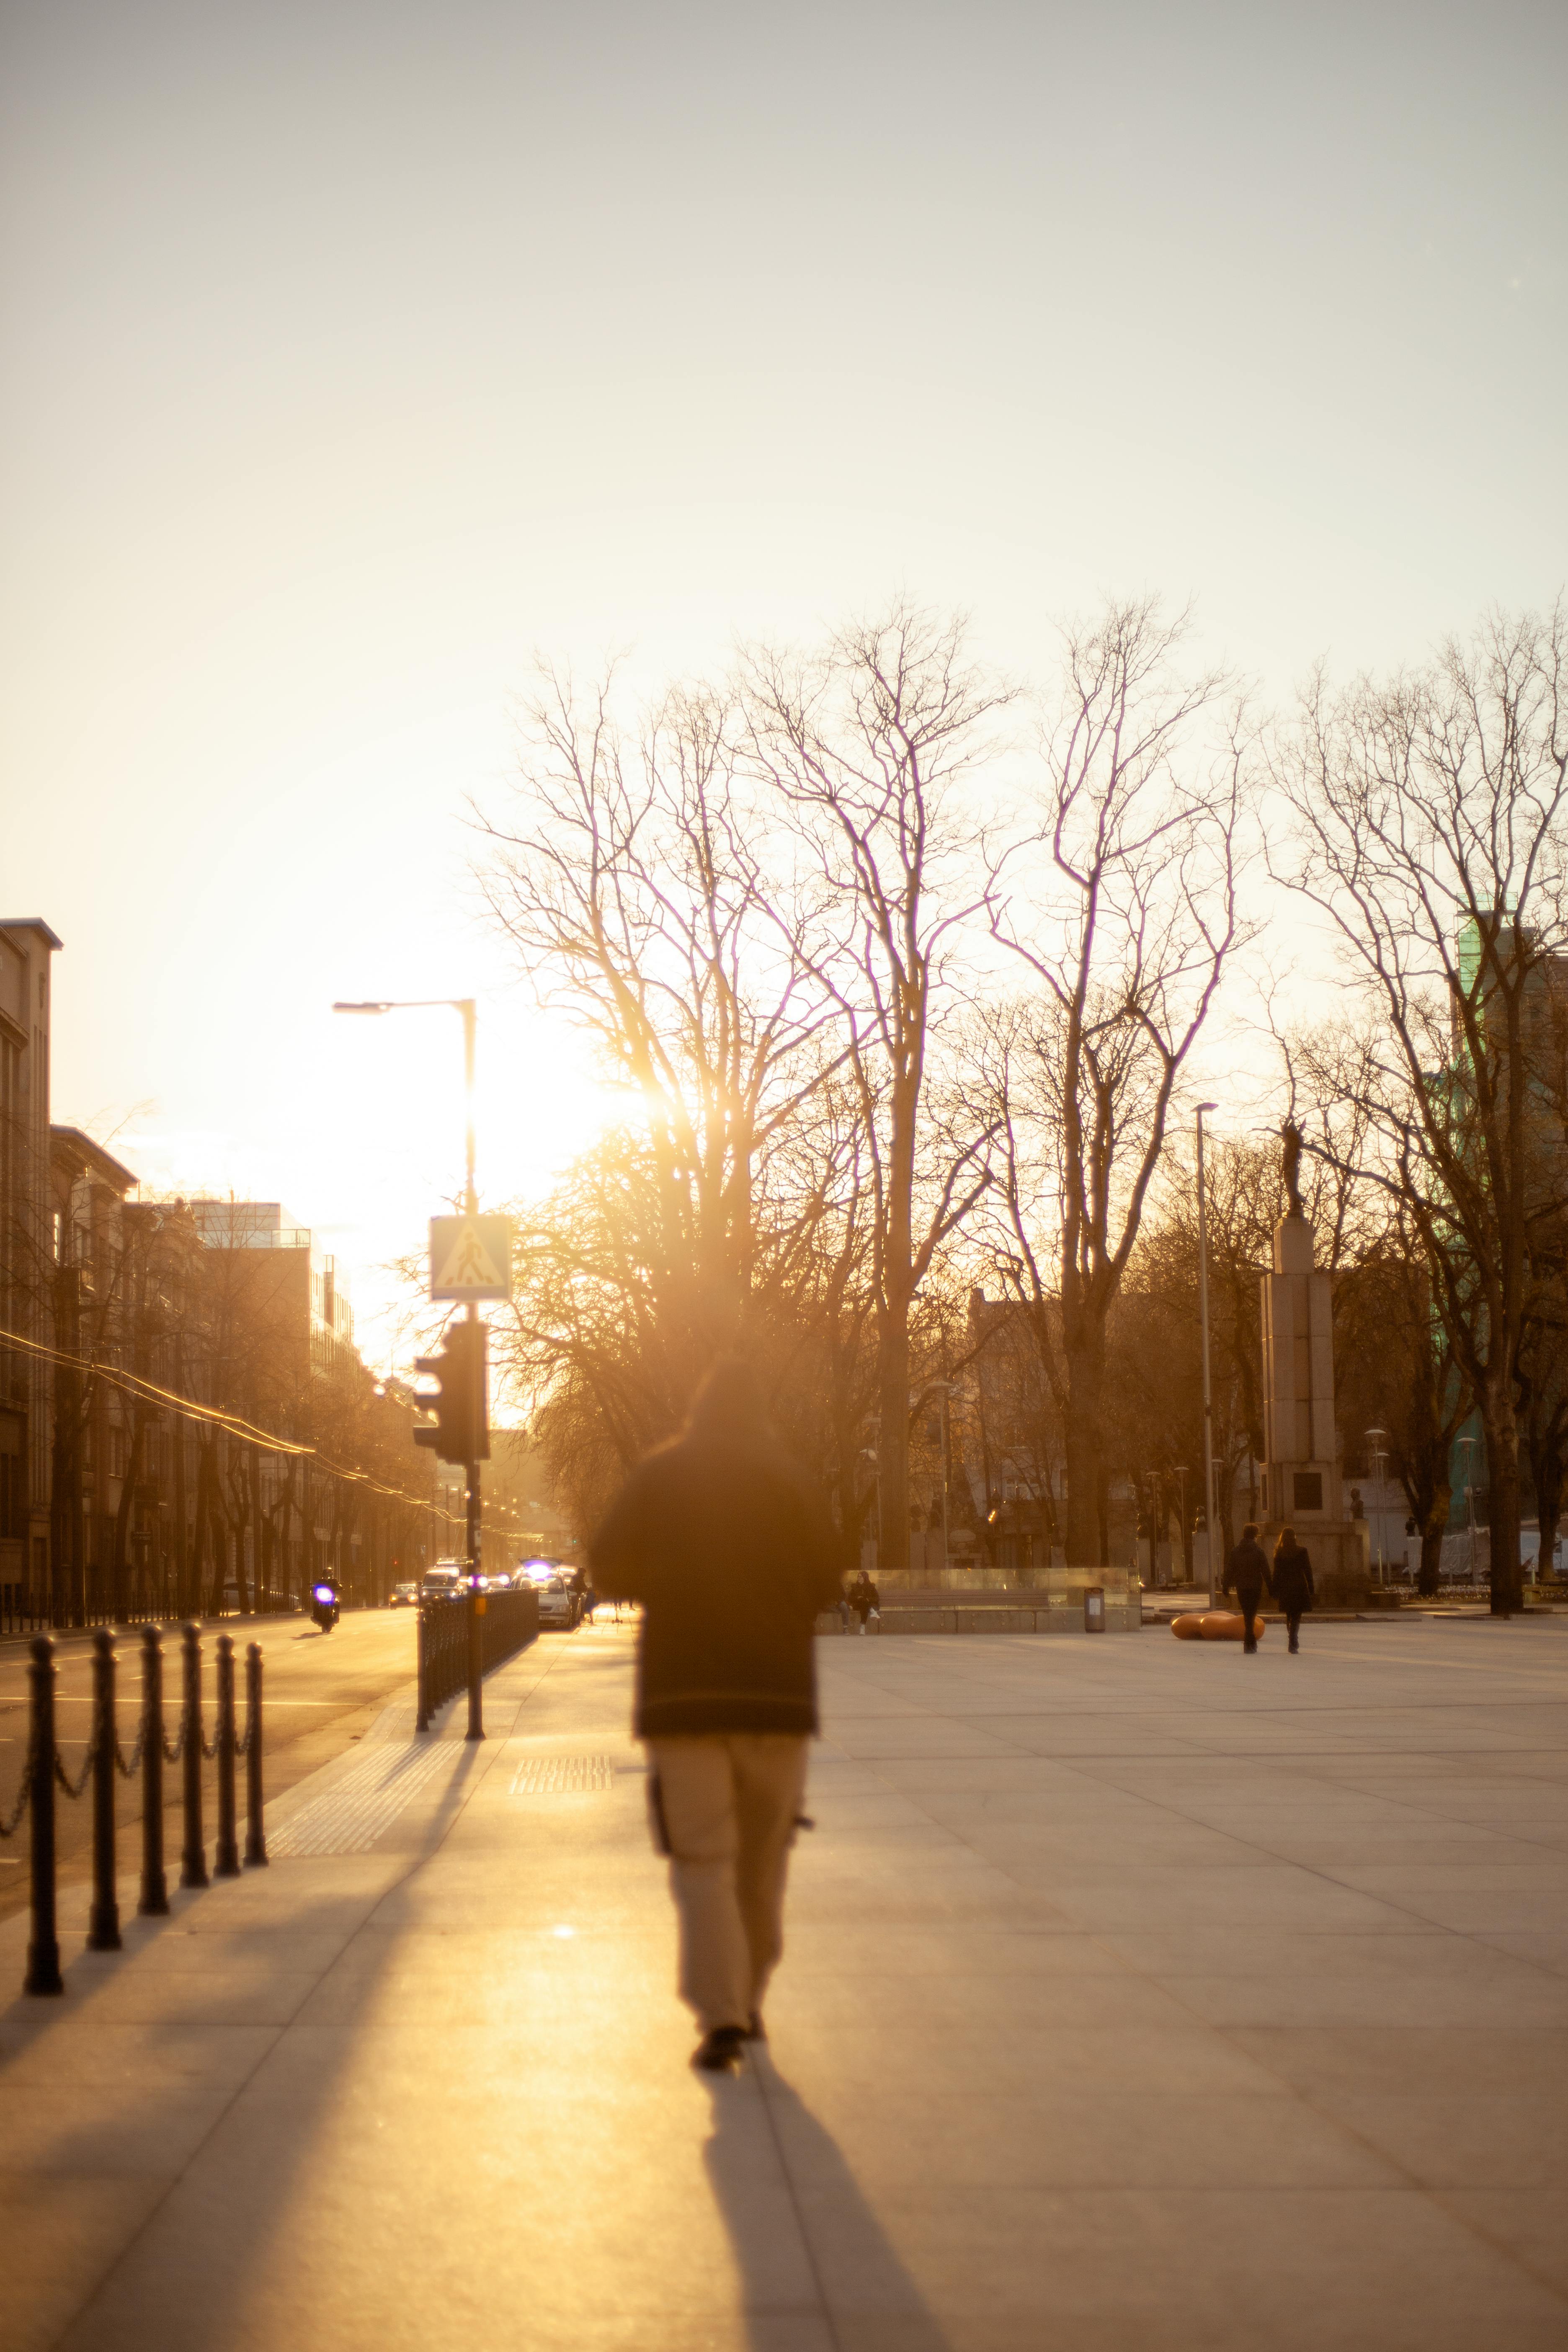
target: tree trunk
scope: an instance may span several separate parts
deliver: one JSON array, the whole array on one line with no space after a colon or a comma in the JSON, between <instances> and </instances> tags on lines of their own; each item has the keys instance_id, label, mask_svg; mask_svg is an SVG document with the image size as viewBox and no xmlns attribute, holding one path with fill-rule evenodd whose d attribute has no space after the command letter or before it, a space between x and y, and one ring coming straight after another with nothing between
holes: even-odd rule
<instances>
[{"instance_id":1,"label":"tree trunk","mask_svg":"<svg viewBox=\"0 0 1568 2352\"><path fill-rule=\"evenodd\" d=\"M1521 1488L1518 1429L1510 1375L1505 1370L1493 1375L1480 1399L1489 1492L1489 1584L1491 1614L1507 1616L1522 1606L1520 1548Z\"/></svg>"},{"instance_id":2,"label":"tree trunk","mask_svg":"<svg viewBox=\"0 0 1568 2352\"><path fill-rule=\"evenodd\" d=\"M1536 1570L1538 1579L1552 1576L1554 1569L1554 1552L1561 1518L1564 1475L1563 1432L1555 1414L1550 1426L1531 1439L1529 1449L1532 1481L1537 1504L1538 1540Z\"/></svg>"},{"instance_id":3,"label":"tree trunk","mask_svg":"<svg viewBox=\"0 0 1568 2352\"><path fill-rule=\"evenodd\" d=\"M1063 1331L1068 1392L1066 1412L1067 1564L1075 1567L1105 1565L1100 1503L1104 1365L1103 1335L1079 1328Z\"/></svg>"},{"instance_id":4,"label":"tree trunk","mask_svg":"<svg viewBox=\"0 0 1568 2352\"><path fill-rule=\"evenodd\" d=\"M183 1417L175 1414L172 1422L174 1464L174 1583L176 1613L188 1613L190 1531L188 1518L187 1470L187 1428Z\"/></svg>"},{"instance_id":5,"label":"tree trunk","mask_svg":"<svg viewBox=\"0 0 1568 2352\"><path fill-rule=\"evenodd\" d=\"M145 1416L139 1409L133 1412L126 1472L121 1480L115 1520L111 1570L110 1613L118 1622L126 1622L131 1614L127 1584L129 1534L136 1483L140 1475Z\"/></svg>"},{"instance_id":6,"label":"tree trunk","mask_svg":"<svg viewBox=\"0 0 1568 2352\"><path fill-rule=\"evenodd\" d=\"M207 1539L210 1531L214 1554L221 1555L221 1533L217 1526L212 1494L211 1444L198 1440L195 1519L191 1563L191 1589L187 1606L190 1616L198 1618L204 1614L205 1575L207 1553ZM221 1565L215 1569L215 1578L221 1573Z\"/></svg>"},{"instance_id":7,"label":"tree trunk","mask_svg":"<svg viewBox=\"0 0 1568 2352\"><path fill-rule=\"evenodd\" d=\"M880 1337L879 1385L880 1417L878 1439L879 1515L878 1570L908 1570L910 1559L908 1469L910 1357L907 1301L890 1301Z\"/></svg>"},{"instance_id":8,"label":"tree trunk","mask_svg":"<svg viewBox=\"0 0 1568 2352\"><path fill-rule=\"evenodd\" d=\"M1446 1478L1418 1517L1420 1560L1417 1577L1417 1590L1423 1597L1434 1597L1440 1589L1440 1570L1442 1546L1449 1523L1451 1495Z\"/></svg>"},{"instance_id":9,"label":"tree trunk","mask_svg":"<svg viewBox=\"0 0 1568 2352\"><path fill-rule=\"evenodd\" d=\"M1555 1453L1550 1464L1543 1462L1535 1475L1538 1527L1537 1577L1542 1580L1553 1574L1555 1547L1561 1517L1563 1481Z\"/></svg>"}]
</instances>

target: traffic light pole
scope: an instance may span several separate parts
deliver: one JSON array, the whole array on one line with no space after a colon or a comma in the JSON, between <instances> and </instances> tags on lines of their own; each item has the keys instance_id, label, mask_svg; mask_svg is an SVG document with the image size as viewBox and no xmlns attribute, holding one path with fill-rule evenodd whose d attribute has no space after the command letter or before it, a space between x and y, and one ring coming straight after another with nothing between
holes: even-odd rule
<instances>
[{"instance_id":1,"label":"traffic light pole","mask_svg":"<svg viewBox=\"0 0 1568 2352\"><path fill-rule=\"evenodd\" d=\"M479 1464L471 1460L465 1465L467 1493L467 1545L468 1567L468 1741L485 1738L482 1703L482 1646L480 1616L485 1605L479 1584L482 1562L481 1503ZM471 1325L478 1322L478 1305L469 1303L466 1317Z\"/></svg>"},{"instance_id":2,"label":"traffic light pole","mask_svg":"<svg viewBox=\"0 0 1568 2352\"><path fill-rule=\"evenodd\" d=\"M442 1380L442 1396L419 1400L437 1413L437 1426L423 1425L414 1430L415 1444L437 1450L442 1461L462 1460L466 1482L468 1589L467 1610L468 1721L466 1738L472 1740L485 1738L482 1710L482 1549L479 1461L489 1455L487 1378L485 1367L486 1333L479 1326L478 1304L470 1297L467 1307L467 1344L459 1353L451 1331L439 1356L416 1359L418 1370ZM337 1002L336 1012L369 1015L438 1003L458 1011L463 1024L466 1110L465 1124L466 1181L464 1212L469 1221L477 1218L475 1106L477 1001L471 999L444 1000Z\"/></svg>"}]
</instances>

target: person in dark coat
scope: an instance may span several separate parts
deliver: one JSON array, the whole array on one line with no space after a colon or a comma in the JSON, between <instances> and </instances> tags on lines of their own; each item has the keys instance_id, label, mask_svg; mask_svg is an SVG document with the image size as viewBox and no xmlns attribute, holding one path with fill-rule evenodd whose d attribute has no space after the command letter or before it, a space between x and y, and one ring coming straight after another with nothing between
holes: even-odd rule
<instances>
[{"instance_id":1,"label":"person in dark coat","mask_svg":"<svg viewBox=\"0 0 1568 2352\"><path fill-rule=\"evenodd\" d=\"M1257 1653L1255 1623L1264 1591L1270 1583L1268 1559L1259 1542L1257 1524L1249 1523L1244 1527L1240 1542L1233 1548L1226 1569L1222 1591L1234 1591L1244 1622L1244 1652L1251 1654Z\"/></svg>"},{"instance_id":2,"label":"person in dark coat","mask_svg":"<svg viewBox=\"0 0 1568 2352\"><path fill-rule=\"evenodd\" d=\"M684 1434L648 1456L633 1473L589 1548L594 1584L600 1596L642 1603L634 1729L649 1749L649 1811L657 1848L668 1856L680 1932L679 1990L703 2029L693 2063L708 2071L733 2071L746 2040L761 2038L763 1993L780 1956L787 1856L803 1808L808 1740L817 1728L814 1622L840 1594L841 1547L823 1500L790 1461L769 1427L761 1384L749 1365L731 1360L716 1365L697 1393Z\"/></svg>"},{"instance_id":3,"label":"person in dark coat","mask_svg":"<svg viewBox=\"0 0 1568 2352\"><path fill-rule=\"evenodd\" d=\"M868 1633L868 1621L873 1612L879 1613L879 1595L878 1588L863 1567L849 1590L847 1596L849 1606L858 1619L858 1632L862 1637Z\"/></svg>"},{"instance_id":4,"label":"person in dark coat","mask_svg":"<svg viewBox=\"0 0 1568 2352\"><path fill-rule=\"evenodd\" d=\"M1298 1543L1293 1528L1288 1527L1282 1529L1275 1550L1271 1580L1275 1596L1286 1617L1289 1653L1299 1653L1299 1635L1301 1617L1313 1605L1314 1587L1310 1559L1306 1549Z\"/></svg>"}]
</instances>

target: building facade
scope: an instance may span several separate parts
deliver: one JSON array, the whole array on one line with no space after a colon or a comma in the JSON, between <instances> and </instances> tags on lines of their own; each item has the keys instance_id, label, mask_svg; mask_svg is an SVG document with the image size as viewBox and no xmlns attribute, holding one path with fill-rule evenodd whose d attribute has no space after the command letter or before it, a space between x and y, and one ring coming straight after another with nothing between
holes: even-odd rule
<instances>
[{"instance_id":1,"label":"building facade","mask_svg":"<svg viewBox=\"0 0 1568 2352\"><path fill-rule=\"evenodd\" d=\"M0 920L0 1608L16 1608L48 1584L52 1375L47 1349L51 1332L52 1201L49 1139L52 960L62 942L40 918Z\"/></svg>"}]
</instances>

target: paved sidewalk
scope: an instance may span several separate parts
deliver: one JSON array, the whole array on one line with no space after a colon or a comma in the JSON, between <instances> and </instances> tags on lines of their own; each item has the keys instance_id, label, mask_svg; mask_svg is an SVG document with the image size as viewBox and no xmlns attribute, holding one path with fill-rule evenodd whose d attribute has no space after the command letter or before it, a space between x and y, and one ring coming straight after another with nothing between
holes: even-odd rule
<instances>
[{"instance_id":1,"label":"paved sidewalk","mask_svg":"<svg viewBox=\"0 0 1568 2352\"><path fill-rule=\"evenodd\" d=\"M1568 2338L1568 2241L1560 2204L1568 2146L1568 1630L1554 1623L1311 1627L1301 1657L1176 1643L1164 1632L1071 1643L1022 1636L822 1644L829 1737L817 1751L768 2053L738 2082L690 2074L691 2029L672 1998L668 1905L643 1828L640 1757L626 1738L630 1634L609 1628L539 1644L487 1685L490 1741L418 1761L401 1715L270 1811L280 1855L270 1870L177 1902L173 1921L133 1925L122 1956L86 1956L68 1915L68 1998L0 2014L0 2337L11 2352L1556 2352ZM22 1922L0 1929L0 1982L18 1980Z\"/></svg>"}]
</instances>

